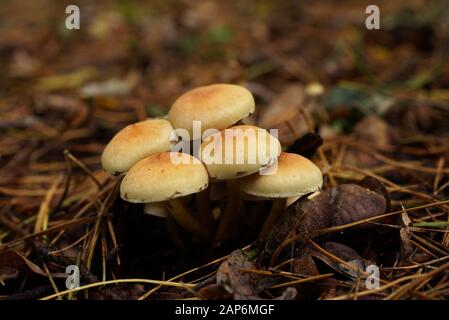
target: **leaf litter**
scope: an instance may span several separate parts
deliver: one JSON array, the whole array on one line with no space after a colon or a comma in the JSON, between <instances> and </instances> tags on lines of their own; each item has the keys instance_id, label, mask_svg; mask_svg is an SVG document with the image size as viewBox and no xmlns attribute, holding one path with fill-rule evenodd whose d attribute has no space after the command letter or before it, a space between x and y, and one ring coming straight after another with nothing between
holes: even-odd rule
<instances>
[{"instance_id":1,"label":"leaf litter","mask_svg":"<svg viewBox=\"0 0 449 320\"><path fill-rule=\"evenodd\" d=\"M449 68L445 44L449 39L446 1L434 1L430 6L411 0L407 10L398 2L382 8L391 18L383 31L368 32L346 14L357 9L351 2L336 5L322 0L312 4L284 1L276 2L214 3L200 4L188 1L163 6L151 0L137 4L125 1L89 5L92 18L80 33L71 33L43 21L59 21L64 10L59 4L53 11L45 0L37 11L29 1L6 2L0 11L0 66L5 70L0 77L0 299L38 299L65 290L65 267L79 265L82 285L94 285L87 291L58 295L63 299L447 299L449 295L449 121ZM321 193L301 198L289 206L265 239L257 239L258 231L270 206L269 202L246 202L243 222L232 240L217 249L196 243L172 221L143 214L142 206L125 203L117 197L118 180L105 174L98 163L104 144L123 126L150 116L164 116L174 99L189 88L214 82L230 82L245 85L254 93L259 111L248 120L257 125L279 127L284 149L311 158L324 172L325 184ZM373 290L364 286L369 264L380 268L380 287ZM127 279L127 283L100 285L112 279ZM140 283L137 279L165 281L158 283ZM227 198L216 201L222 207ZM29 24L37 27L30 33Z\"/></svg>"}]
</instances>

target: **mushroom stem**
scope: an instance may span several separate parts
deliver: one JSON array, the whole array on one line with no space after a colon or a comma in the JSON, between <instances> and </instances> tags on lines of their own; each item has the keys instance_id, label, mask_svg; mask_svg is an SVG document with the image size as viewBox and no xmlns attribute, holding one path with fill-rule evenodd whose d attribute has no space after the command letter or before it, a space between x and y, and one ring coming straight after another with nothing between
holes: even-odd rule
<instances>
[{"instance_id":1,"label":"mushroom stem","mask_svg":"<svg viewBox=\"0 0 449 320\"><path fill-rule=\"evenodd\" d=\"M285 207L286 202L286 198L278 198L273 201L273 203L270 212L267 217L259 235L260 239L266 236L276 221L278 219L282 212Z\"/></svg>"},{"instance_id":2,"label":"mushroom stem","mask_svg":"<svg viewBox=\"0 0 449 320\"><path fill-rule=\"evenodd\" d=\"M185 249L185 245L179 233L179 229L175 220L172 215L168 214L166 219L166 225L168 233L168 235L170 239L173 243L176 246L181 249Z\"/></svg>"},{"instance_id":3,"label":"mushroom stem","mask_svg":"<svg viewBox=\"0 0 449 320\"><path fill-rule=\"evenodd\" d=\"M225 240L228 236L229 230L237 215L239 209L240 203L240 184L239 179L231 179L227 181L228 195L228 202L225 210L222 217L213 242L217 242Z\"/></svg>"},{"instance_id":4,"label":"mushroom stem","mask_svg":"<svg viewBox=\"0 0 449 320\"><path fill-rule=\"evenodd\" d=\"M186 230L190 232L196 236L201 240L206 240L208 236L207 237L207 232L205 228L201 224L201 223L194 218L190 211L180 198L175 198L167 201L167 207L173 217L180 226Z\"/></svg>"},{"instance_id":5,"label":"mushroom stem","mask_svg":"<svg viewBox=\"0 0 449 320\"><path fill-rule=\"evenodd\" d=\"M206 227L209 232L209 233L213 231L214 225L214 221L211 210L209 200L209 193L210 187L209 187L204 190L198 193L195 197L196 206L199 213L199 221Z\"/></svg>"}]
</instances>

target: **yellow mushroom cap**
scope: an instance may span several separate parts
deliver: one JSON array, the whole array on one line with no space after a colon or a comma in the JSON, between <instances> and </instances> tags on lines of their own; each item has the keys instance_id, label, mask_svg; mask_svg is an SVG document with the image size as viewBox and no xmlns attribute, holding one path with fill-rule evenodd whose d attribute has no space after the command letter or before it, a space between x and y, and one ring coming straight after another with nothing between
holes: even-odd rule
<instances>
[{"instance_id":1,"label":"yellow mushroom cap","mask_svg":"<svg viewBox=\"0 0 449 320\"><path fill-rule=\"evenodd\" d=\"M208 129L223 129L231 126L255 111L255 102L253 96L250 91L241 86L232 84L213 84L206 86L198 87L183 94L173 104L168 114L169 119L175 128L181 128L187 130L193 140L193 121L201 121L201 128L203 132Z\"/></svg>"},{"instance_id":2,"label":"yellow mushroom cap","mask_svg":"<svg viewBox=\"0 0 449 320\"><path fill-rule=\"evenodd\" d=\"M284 198L301 196L311 192L316 191L322 187L323 181L322 171L310 160L302 156L295 154L282 152L278 160L278 165L276 173L271 175L253 175L246 177L241 180L241 188L243 192L252 196L268 198Z\"/></svg>"},{"instance_id":3,"label":"yellow mushroom cap","mask_svg":"<svg viewBox=\"0 0 449 320\"><path fill-rule=\"evenodd\" d=\"M117 133L106 146L101 157L101 162L103 169L112 174L122 173L127 171L138 161L149 155L162 152L169 151L173 145L170 140L170 136L174 129L170 122L164 119L149 119L128 125Z\"/></svg>"},{"instance_id":4,"label":"yellow mushroom cap","mask_svg":"<svg viewBox=\"0 0 449 320\"><path fill-rule=\"evenodd\" d=\"M242 177L252 174L274 162L281 152L281 146L279 140L264 129L249 125L240 125L225 129L210 136L202 143L200 149L201 159L205 165L212 180L225 180Z\"/></svg>"},{"instance_id":5,"label":"yellow mushroom cap","mask_svg":"<svg viewBox=\"0 0 449 320\"><path fill-rule=\"evenodd\" d=\"M208 186L208 176L207 171L203 164L197 159L188 154L173 152L164 152L149 156L139 161L128 171L123 180L120 187L120 194L123 200L134 203L147 203L164 201L184 196L202 191Z\"/></svg>"}]
</instances>

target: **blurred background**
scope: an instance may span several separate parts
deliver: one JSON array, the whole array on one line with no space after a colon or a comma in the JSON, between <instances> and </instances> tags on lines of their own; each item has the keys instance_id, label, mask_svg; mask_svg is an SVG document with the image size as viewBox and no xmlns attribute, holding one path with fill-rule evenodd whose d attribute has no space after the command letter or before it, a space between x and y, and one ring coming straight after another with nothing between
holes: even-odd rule
<instances>
[{"instance_id":1,"label":"blurred background","mask_svg":"<svg viewBox=\"0 0 449 320\"><path fill-rule=\"evenodd\" d=\"M372 1L238 1L130 1L50 1L2 0L0 7L0 108L2 124L18 121L22 125L38 127L34 140L40 135L57 137L69 128L80 127L82 120L90 123L83 137L96 138L100 130L106 130L97 137L110 137L111 132L126 124L146 117L164 115L177 96L193 87L216 82L240 83L251 89L257 100L261 116L272 105L301 103L303 88L309 84L319 84L314 89L325 93L324 104L328 107L344 104L359 108L385 107L393 103L392 96L448 98L448 91L435 89L447 88L449 84L448 61L446 57L449 35L449 14L447 1L375 1L381 10L381 30L365 29L365 9ZM65 7L70 4L79 5L81 13L81 30L68 30L65 26ZM18 145L2 140L2 155L11 155ZM81 109L90 115L74 117ZM72 117L72 122L67 122L65 117Z\"/></svg>"}]
</instances>

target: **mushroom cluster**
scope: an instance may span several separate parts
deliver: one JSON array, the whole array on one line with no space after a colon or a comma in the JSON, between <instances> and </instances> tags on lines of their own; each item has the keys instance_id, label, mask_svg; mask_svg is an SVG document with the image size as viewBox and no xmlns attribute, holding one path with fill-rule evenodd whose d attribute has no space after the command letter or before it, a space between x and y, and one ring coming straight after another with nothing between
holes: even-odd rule
<instances>
[{"instance_id":1,"label":"mushroom cluster","mask_svg":"<svg viewBox=\"0 0 449 320\"><path fill-rule=\"evenodd\" d=\"M321 171L313 162L299 155L283 152L278 138L266 130L252 125L246 125L241 122L255 111L255 101L250 91L243 87L231 84L214 84L187 91L173 103L166 118L149 119L129 125L118 132L105 147L101 159L104 170L113 175L125 174L120 186L120 195L123 200L133 203L146 203L145 211L161 217L170 214L181 227L193 235L197 240L218 243L226 240L231 236L245 199L273 201L270 212L260 233L261 237L265 236L285 208L287 199L303 196L321 189L323 183ZM224 208L210 206L213 200L227 198Z\"/></svg>"}]
</instances>

